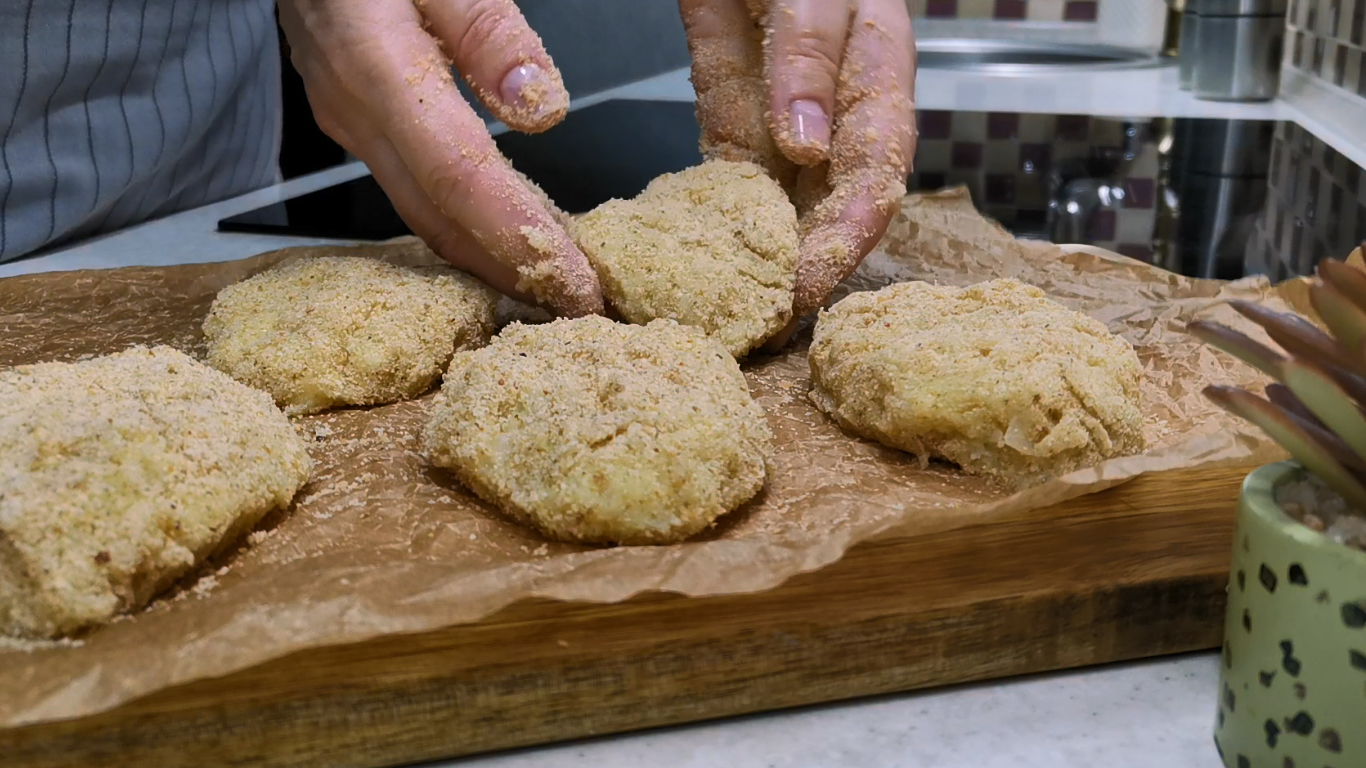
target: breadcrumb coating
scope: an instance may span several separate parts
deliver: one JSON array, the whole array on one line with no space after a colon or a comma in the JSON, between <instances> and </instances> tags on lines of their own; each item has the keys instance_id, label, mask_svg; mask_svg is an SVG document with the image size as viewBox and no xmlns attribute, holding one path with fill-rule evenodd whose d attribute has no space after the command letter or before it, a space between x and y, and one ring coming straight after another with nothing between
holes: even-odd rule
<instances>
[{"instance_id":1,"label":"breadcrumb coating","mask_svg":"<svg viewBox=\"0 0 1366 768\"><path fill-rule=\"evenodd\" d=\"M224 289L216 298L204 324L209 364L242 382L270 393L289 415L304 415L340 406L381 404L418 397L435 382L455 351L485 345L493 331L498 294L469 275L447 267L406 268L363 257L313 257L289 262Z\"/></svg>"},{"instance_id":2,"label":"breadcrumb coating","mask_svg":"<svg viewBox=\"0 0 1366 768\"><path fill-rule=\"evenodd\" d=\"M782 188L754 164L714 160L681 172L657 177L634 201L611 200L575 221L574 236L596 270L606 298L628 321L640 324L662 317L702 329L739 359L784 327L791 317L799 247L796 212Z\"/></svg>"},{"instance_id":3,"label":"breadcrumb coating","mask_svg":"<svg viewBox=\"0 0 1366 768\"><path fill-rule=\"evenodd\" d=\"M107 622L120 613L141 608L161 589L249 530L270 510L288 505L313 468L304 443L268 395L245 386L169 347L135 347L118 354L76 363L46 363L0 371L0 634L34 638L58 637Z\"/></svg>"},{"instance_id":4,"label":"breadcrumb coating","mask_svg":"<svg viewBox=\"0 0 1366 768\"><path fill-rule=\"evenodd\" d=\"M479 496L552 539L580 543L663 544L685 540L756 495L765 483L773 439L762 410L752 398L738 365L720 345L697 330L663 319L637 327L592 317L533 326L511 325L484 349L456 354L422 436L424 451L433 464L450 469Z\"/></svg>"},{"instance_id":5,"label":"breadcrumb coating","mask_svg":"<svg viewBox=\"0 0 1366 768\"><path fill-rule=\"evenodd\" d=\"M1096 320L1046 298L1041 290L1012 279L999 279L959 289L913 281L850 296L819 316L809 357L815 405L854 433L918 455L926 463L932 456L954 462L968 472L993 477L1015 487L1026 487L1109 458L1142 452L1145 444L1139 390L1142 367L1133 347Z\"/></svg>"}]
</instances>

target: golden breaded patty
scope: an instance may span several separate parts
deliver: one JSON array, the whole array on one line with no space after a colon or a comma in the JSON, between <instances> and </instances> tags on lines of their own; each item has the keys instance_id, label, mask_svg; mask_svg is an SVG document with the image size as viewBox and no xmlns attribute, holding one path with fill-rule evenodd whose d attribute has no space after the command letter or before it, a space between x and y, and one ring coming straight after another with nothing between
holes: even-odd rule
<instances>
[{"instance_id":1,"label":"golden breaded patty","mask_svg":"<svg viewBox=\"0 0 1366 768\"><path fill-rule=\"evenodd\" d=\"M434 383L455 351L483 345L493 332L497 293L467 274L445 267L412 269L362 257L315 257L289 262L224 289L216 298L203 328L208 344L208 363L238 380L269 393L291 415L309 414L339 406L380 404L418 397Z\"/></svg>"},{"instance_id":2,"label":"golden breaded patty","mask_svg":"<svg viewBox=\"0 0 1366 768\"><path fill-rule=\"evenodd\" d=\"M578 219L572 227L575 238L598 273L606 299L630 322L642 324L661 317L703 329L738 359L784 327L791 318L798 248L796 211L781 187L754 164L715 160L675 174L660 175L633 201L611 200Z\"/></svg>"},{"instance_id":3,"label":"golden breaded patty","mask_svg":"<svg viewBox=\"0 0 1366 768\"><path fill-rule=\"evenodd\" d=\"M1043 291L1010 278L960 288L937 286L921 282L899 283L875 292L855 293L819 315L809 357L815 404L848 430L927 459L935 456L958 464L967 472L990 476L1020 488L1114 457L1141 452L1144 447L1139 387L1142 368L1133 347L1098 321L1046 298Z\"/></svg>"},{"instance_id":4,"label":"golden breaded patty","mask_svg":"<svg viewBox=\"0 0 1366 768\"><path fill-rule=\"evenodd\" d=\"M753 401L738 365L720 345L697 330L664 319L634 327L591 317L533 326L510 325L487 348L455 355L422 437L425 452L434 464L450 469L479 496L555 540L590 543L659 544L684 540L754 496L765 484L772 437L761 408Z\"/></svg>"},{"instance_id":5,"label":"golden breaded patty","mask_svg":"<svg viewBox=\"0 0 1366 768\"><path fill-rule=\"evenodd\" d=\"M173 349L136 347L118 354L77 363L47 363L0 371L0 634L34 638L56 637L106 622L119 613L142 607L159 591L208 556L253 527L270 510L288 505L313 468L304 443L267 395L243 385Z\"/></svg>"}]
</instances>

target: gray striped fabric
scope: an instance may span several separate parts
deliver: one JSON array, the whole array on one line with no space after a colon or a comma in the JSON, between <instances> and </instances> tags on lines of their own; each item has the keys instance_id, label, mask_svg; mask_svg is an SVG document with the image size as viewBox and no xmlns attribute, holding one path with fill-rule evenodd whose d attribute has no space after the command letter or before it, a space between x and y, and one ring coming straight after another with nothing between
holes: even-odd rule
<instances>
[{"instance_id":1,"label":"gray striped fabric","mask_svg":"<svg viewBox=\"0 0 1366 768\"><path fill-rule=\"evenodd\" d=\"M277 182L280 127L280 64L272 0L0 0L0 262L43 248L229 197Z\"/></svg>"}]
</instances>

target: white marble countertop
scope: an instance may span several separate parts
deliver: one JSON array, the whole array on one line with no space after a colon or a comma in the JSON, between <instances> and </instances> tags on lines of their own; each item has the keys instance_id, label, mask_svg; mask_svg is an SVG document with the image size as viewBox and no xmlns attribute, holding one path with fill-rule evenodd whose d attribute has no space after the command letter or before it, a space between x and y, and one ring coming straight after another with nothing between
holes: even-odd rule
<instances>
[{"instance_id":1,"label":"white marble countertop","mask_svg":"<svg viewBox=\"0 0 1366 768\"><path fill-rule=\"evenodd\" d=\"M1042 768L1186 768L1218 768L1212 740L1218 656L1210 653L912 694L715 722L446 763L467 768L694 766L953 768L1037 767ZM961 72L921 71L917 98L921 108L1113 115L1119 117L1177 116L1282 119L1298 122L1361 165L1366 165L1366 103L1290 74L1281 100L1260 106L1199 102L1175 89L1175 70L1167 68L1124 72L1079 72L1059 77L1001 77ZM215 232L217 219L366 174L364 167L353 163L42 255L0 265L0 277L34 272L232 260L279 247L323 241ZM686 72L676 72L574 102L579 107L614 97L691 100Z\"/></svg>"}]
</instances>

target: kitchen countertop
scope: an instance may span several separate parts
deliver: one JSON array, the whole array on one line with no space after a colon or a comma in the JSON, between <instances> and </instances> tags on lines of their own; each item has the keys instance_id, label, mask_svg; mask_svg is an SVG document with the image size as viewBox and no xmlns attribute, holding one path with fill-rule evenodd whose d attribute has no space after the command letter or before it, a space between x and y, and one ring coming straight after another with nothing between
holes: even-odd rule
<instances>
[{"instance_id":1,"label":"kitchen countertop","mask_svg":"<svg viewBox=\"0 0 1366 768\"><path fill-rule=\"evenodd\" d=\"M443 765L471 768L501 768L734 765L779 768L862 766L906 767L1135 768L1154 766L1216 768L1219 764L1212 742L1218 655L1205 653L776 713L463 760ZM1266 105L1202 103L1177 90L1174 68L1131 71L1079 72L1046 78L992 76L965 72L921 71L918 82L917 104L923 109L1000 111L1150 117L1156 116L1286 120L1296 122L1357 163L1366 166L1366 105L1288 70L1283 99ZM277 248L323 241L214 232L218 219L367 174L362 164L352 163L38 256L0 265L0 277L46 271L226 261ZM576 108L613 98L692 100L685 70L575 101Z\"/></svg>"}]
</instances>

